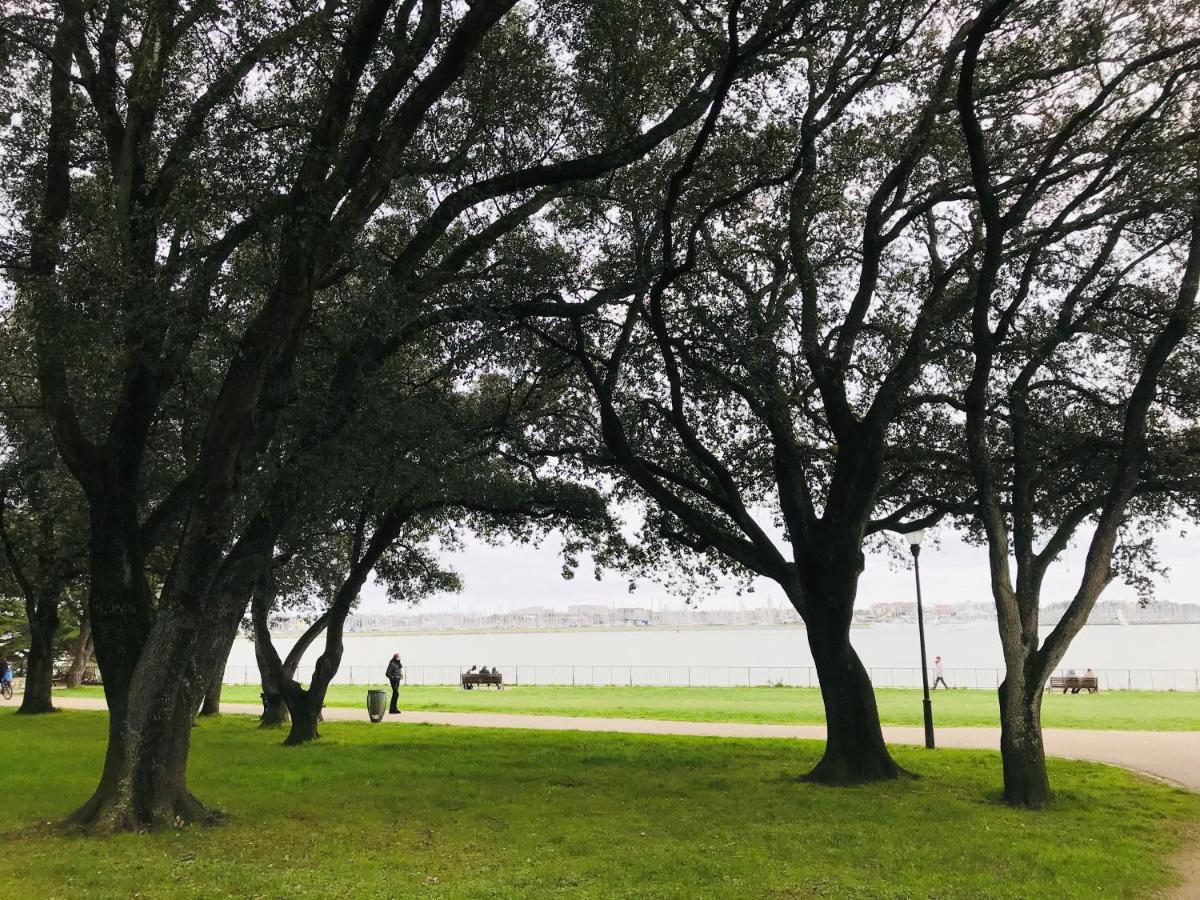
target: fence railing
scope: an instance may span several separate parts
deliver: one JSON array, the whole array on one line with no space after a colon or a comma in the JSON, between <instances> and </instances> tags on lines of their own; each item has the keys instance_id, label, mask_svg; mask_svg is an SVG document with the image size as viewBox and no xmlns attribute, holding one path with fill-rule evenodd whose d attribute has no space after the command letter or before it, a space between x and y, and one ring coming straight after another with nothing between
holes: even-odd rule
<instances>
[{"instance_id":1,"label":"fence railing","mask_svg":"<svg viewBox=\"0 0 1200 900\"><path fill-rule=\"evenodd\" d=\"M587 686L757 687L773 686L796 687L818 687L817 675L814 667L714 666L501 665L496 667L502 674L506 685ZM1095 670L1101 690L1200 691L1200 670L1136 669ZM944 676L951 688L995 690L1003 679L1003 668L945 668ZM459 685L459 677L470 666L405 666L404 681L410 685ZM922 685L920 668L878 667L868 669L874 687L918 688ZM332 683L358 685L387 683L382 666L342 666ZM225 684L254 684L260 682L256 666L227 666L224 676ZM301 667L296 675L307 684L313 667ZM1064 669L1053 674L1064 675Z\"/></svg>"}]
</instances>

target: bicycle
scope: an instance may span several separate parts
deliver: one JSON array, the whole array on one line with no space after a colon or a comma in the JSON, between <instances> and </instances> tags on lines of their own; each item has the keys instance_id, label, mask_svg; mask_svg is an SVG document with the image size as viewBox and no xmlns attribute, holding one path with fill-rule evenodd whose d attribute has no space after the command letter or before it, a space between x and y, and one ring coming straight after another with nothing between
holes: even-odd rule
<instances>
[{"instance_id":1,"label":"bicycle","mask_svg":"<svg viewBox=\"0 0 1200 900\"><path fill-rule=\"evenodd\" d=\"M13 691L11 682L5 681L0 683L0 695L2 695L5 700L10 700L13 696Z\"/></svg>"}]
</instances>

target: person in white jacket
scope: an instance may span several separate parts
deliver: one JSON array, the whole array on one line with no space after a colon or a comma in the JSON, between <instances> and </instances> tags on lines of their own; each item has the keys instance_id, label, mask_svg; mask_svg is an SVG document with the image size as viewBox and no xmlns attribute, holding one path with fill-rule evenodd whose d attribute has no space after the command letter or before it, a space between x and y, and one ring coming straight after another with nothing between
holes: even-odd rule
<instances>
[{"instance_id":1,"label":"person in white jacket","mask_svg":"<svg viewBox=\"0 0 1200 900\"><path fill-rule=\"evenodd\" d=\"M939 683L945 688L950 689L944 677L942 658L937 656L934 663L934 676L935 676L932 690L936 690Z\"/></svg>"}]
</instances>

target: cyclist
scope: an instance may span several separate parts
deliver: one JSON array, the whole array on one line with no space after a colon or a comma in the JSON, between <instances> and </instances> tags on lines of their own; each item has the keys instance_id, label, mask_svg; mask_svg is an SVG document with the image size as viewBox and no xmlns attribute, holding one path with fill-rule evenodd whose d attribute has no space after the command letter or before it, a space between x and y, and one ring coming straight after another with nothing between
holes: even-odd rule
<instances>
[{"instance_id":1,"label":"cyclist","mask_svg":"<svg viewBox=\"0 0 1200 900\"><path fill-rule=\"evenodd\" d=\"M11 667L5 658L0 657L0 691L6 698L12 696L12 689L11 684L13 675Z\"/></svg>"}]
</instances>

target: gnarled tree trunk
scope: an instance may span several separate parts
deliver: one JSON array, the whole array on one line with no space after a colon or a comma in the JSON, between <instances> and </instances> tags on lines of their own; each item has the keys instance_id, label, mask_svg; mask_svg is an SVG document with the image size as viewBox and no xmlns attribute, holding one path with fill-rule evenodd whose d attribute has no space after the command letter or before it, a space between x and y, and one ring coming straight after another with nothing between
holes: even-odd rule
<instances>
[{"instance_id":1,"label":"gnarled tree trunk","mask_svg":"<svg viewBox=\"0 0 1200 900\"><path fill-rule=\"evenodd\" d=\"M100 783L90 799L66 820L69 825L100 829L121 827L120 821L137 815L132 808L122 810L121 783L127 771L126 754L126 734L130 687L151 627L152 610L144 583L140 583L141 561L137 556L136 516L121 515L117 496L89 497L90 517L88 616L90 622L109 715L108 741Z\"/></svg>"},{"instance_id":2,"label":"gnarled tree trunk","mask_svg":"<svg viewBox=\"0 0 1200 900\"><path fill-rule=\"evenodd\" d=\"M827 734L824 755L805 780L832 785L844 785L896 779L903 772L891 757L884 740L873 688L868 674L850 643L850 630L859 576L864 566L860 535L849 527L829 528L803 556L805 566L799 570L800 581L791 600L804 619L825 707Z\"/></svg>"},{"instance_id":3,"label":"gnarled tree trunk","mask_svg":"<svg viewBox=\"0 0 1200 900\"><path fill-rule=\"evenodd\" d=\"M1039 809L1052 798L1046 766L1040 718L1042 698L1041 683L1012 685L1007 677L998 690L1001 715L1001 753L1003 770L1004 800L1011 805Z\"/></svg>"},{"instance_id":4,"label":"gnarled tree trunk","mask_svg":"<svg viewBox=\"0 0 1200 900\"><path fill-rule=\"evenodd\" d=\"M251 614L256 661L258 666L262 688L263 713L260 718L260 728L276 728L288 724L290 720L288 705L284 696L285 684L290 678L278 656L271 641L269 622L271 606L274 601L274 594L271 574L265 568L254 591L251 603Z\"/></svg>"},{"instance_id":5,"label":"gnarled tree trunk","mask_svg":"<svg viewBox=\"0 0 1200 900\"><path fill-rule=\"evenodd\" d=\"M315 710L311 708L312 698L294 679L304 654L327 625L330 615L328 611L310 625L293 646L280 668L276 665L277 655L272 659L273 647L268 651L270 644L270 633L264 629L260 643L258 626L256 624L256 653L263 685L264 710L261 720L261 727L275 727L293 722L293 727L287 742L300 743L318 738L317 725L322 719L321 713L325 692L322 688ZM300 723L298 726L289 711L289 707L300 709Z\"/></svg>"},{"instance_id":6,"label":"gnarled tree trunk","mask_svg":"<svg viewBox=\"0 0 1200 900\"><path fill-rule=\"evenodd\" d=\"M262 639L256 626L255 641L255 649L262 689L263 712L260 718L260 728L273 728L285 725L290 721L288 710L283 694L283 680L277 677L276 673L265 658Z\"/></svg>"},{"instance_id":7,"label":"gnarled tree trunk","mask_svg":"<svg viewBox=\"0 0 1200 900\"><path fill-rule=\"evenodd\" d=\"M217 653L198 618L173 609L160 613L122 703L110 715L110 741L101 783L90 801L70 818L71 823L102 831L136 830L195 822L214 823L221 817L198 801L188 789L186 775L193 711Z\"/></svg>"},{"instance_id":8,"label":"gnarled tree trunk","mask_svg":"<svg viewBox=\"0 0 1200 900\"><path fill-rule=\"evenodd\" d=\"M123 564L122 554L136 545L136 538L123 543L116 528L93 527L89 612L109 711L109 740L101 781L91 799L68 819L67 823L98 831L140 830L191 823L215 823L221 816L200 803L188 789L186 777L192 718L203 690L215 670L225 643L241 618L241 609L232 601L214 610L197 610L166 600L149 626L151 607L145 584L130 573L143 571L139 565Z\"/></svg>"},{"instance_id":9,"label":"gnarled tree trunk","mask_svg":"<svg viewBox=\"0 0 1200 900\"><path fill-rule=\"evenodd\" d=\"M77 688L82 684L93 655L93 643L90 619L84 613L80 619L80 631L72 647L72 660L66 675L66 687L71 688Z\"/></svg>"},{"instance_id":10,"label":"gnarled tree trunk","mask_svg":"<svg viewBox=\"0 0 1200 900\"><path fill-rule=\"evenodd\" d=\"M294 746L319 739L318 725L321 720L321 711L324 705L325 689L314 686L306 690L293 680L285 682L283 695L290 717L291 728L284 742L284 746Z\"/></svg>"},{"instance_id":11,"label":"gnarled tree trunk","mask_svg":"<svg viewBox=\"0 0 1200 900\"><path fill-rule=\"evenodd\" d=\"M820 684L826 717L827 735L824 754L814 769L806 776L806 780L833 785L843 785L895 779L902 771L892 758L884 741L872 684L866 670L849 642L848 629L811 615L808 627L809 643Z\"/></svg>"},{"instance_id":12,"label":"gnarled tree trunk","mask_svg":"<svg viewBox=\"0 0 1200 900\"><path fill-rule=\"evenodd\" d=\"M199 713L203 718L220 715L220 705L226 665L237 635L236 629L222 648L211 675L204 689L204 694Z\"/></svg>"},{"instance_id":13,"label":"gnarled tree trunk","mask_svg":"<svg viewBox=\"0 0 1200 900\"><path fill-rule=\"evenodd\" d=\"M320 628L327 628L326 647L316 662L309 688L304 690L294 676L303 650L293 649L282 669L283 697L291 717L291 728L285 742L288 747L319 739L318 725L322 720L322 711L328 687L339 668L343 650L341 636L345 615L342 606L348 611L349 604L342 604L336 599L328 612L306 632L307 644L318 634ZM338 594L339 599L347 589L357 593L357 588L342 587Z\"/></svg>"},{"instance_id":14,"label":"gnarled tree trunk","mask_svg":"<svg viewBox=\"0 0 1200 900\"><path fill-rule=\"evenodd\" d=\"M205 689L198 716L205 717L211 717L220 715L220 706L223 683L223 666L219 671L215 674Z\"/></svg>"},{"instance_id":15,"label":"gnarled tree trunk","mask_svg":"<svg viewBox=\"0 0 1200 900\"><path fill-rule=\"evenodd\" d=\"M54 639L58 629L58 597L42 594L32 612L29 621L31 643L26 665L26 674L24 692L18 712L22 714L39 714L53 712L52 691L54 660Z\"/></svg>"}]
</instances>

